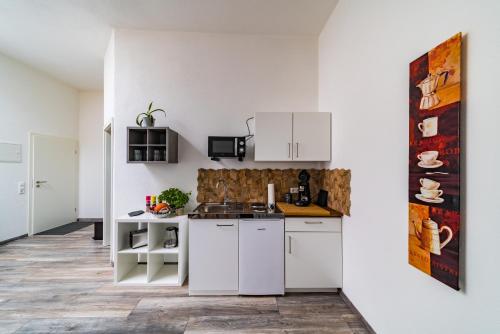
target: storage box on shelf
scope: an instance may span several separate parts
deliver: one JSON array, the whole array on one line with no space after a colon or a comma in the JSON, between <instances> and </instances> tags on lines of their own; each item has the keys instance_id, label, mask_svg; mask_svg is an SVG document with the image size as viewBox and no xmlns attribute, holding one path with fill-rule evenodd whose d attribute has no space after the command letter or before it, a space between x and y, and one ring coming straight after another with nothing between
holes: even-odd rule
<instances>
[{"instance_id":1,"label":"storage box on shelf","mask_svg":"<svg viewBox=\"0 0 500 334\"><path fill-rule=\"evenodd\" d=\"M135 217L124 216L115 220L115 267L114 280L116 284L129 285L152 285L181 286L187 275L188 247L188 229L187 216L178 216L170 218L159 218L149 212ZM147 227L148 246L132 249L129 244L129 232ZM178 230L178 247L172 248L163 248L166 230L168 226L176 226Z\"/></svg>"}]
</instances>

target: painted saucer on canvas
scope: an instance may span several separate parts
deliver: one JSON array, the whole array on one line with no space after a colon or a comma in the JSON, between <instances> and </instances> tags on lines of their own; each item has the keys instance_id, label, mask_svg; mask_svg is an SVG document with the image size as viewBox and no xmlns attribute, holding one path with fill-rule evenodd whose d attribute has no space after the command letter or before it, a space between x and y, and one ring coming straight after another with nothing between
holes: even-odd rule
<instances>
[{"instance_id":1,"label":"painted saucer on canvas","mask_svg":"<svg viewBox=\"0 0 500 334\"><path fill-rule=\"evenodd\" d=\"M421 194L415 194L415 197L420 200L424 202L431 203L439 204L444 202L444 199L440 197L438 197L434 199L432 199L425 197Z\"/></svg>"},{"instance_id":2,"label":"painted saucer on canvas","mask_svg":"<svg viewBox=\"0 0 500 334\"><path fill-rule=\"evenodd\" d=\"M438 168L442 166L443 164L443 162L439 160L434 160L436 161L432 164L426 164L422 161L418 162L418 166L422 168Z\"/></svg>"}]
</instances>

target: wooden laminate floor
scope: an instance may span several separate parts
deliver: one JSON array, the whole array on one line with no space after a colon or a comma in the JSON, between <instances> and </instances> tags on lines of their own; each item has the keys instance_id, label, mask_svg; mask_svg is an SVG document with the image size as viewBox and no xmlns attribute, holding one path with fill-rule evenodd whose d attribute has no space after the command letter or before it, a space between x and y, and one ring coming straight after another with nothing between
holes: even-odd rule
<instances>
[{"instance_id":1,"label":"wooden laminate floor","mask_svg":"<svg viewBox=\"0 0 500 334\"><path fill-rule=\"evenodd\" d=\"M338 294L291 294L284 297L187 297L187 286L173 288L157 287L121 287L112 285L112 268L109 263L109 249L101 246L99 241L91 240L92 226L67 235L57 236L39 236L18 240L0 247L0 333L207 333L369 333L358 316L352 312Z\"/></svg>"}]
</instances>

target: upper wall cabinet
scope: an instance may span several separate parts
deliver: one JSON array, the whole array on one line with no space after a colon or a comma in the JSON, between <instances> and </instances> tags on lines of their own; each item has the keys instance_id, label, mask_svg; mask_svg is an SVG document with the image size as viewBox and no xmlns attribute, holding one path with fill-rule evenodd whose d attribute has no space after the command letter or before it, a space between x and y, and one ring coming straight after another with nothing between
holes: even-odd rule
<instances>
[{"instance_id":1,"label":"upper wall cabinet","mask_svg":"<svg viewBox=\"0 0 500 334\"><path fill-rule=\"evenodd\" d=\"M178 133L167 127L127 127L127 163L145 163L152 164L157 163L161 164L170 163L178 163Z\"/></svg>"},{"instance_id":2,"label":"upper wall cabinet","mask_svg":"<svg viewBox=\"0 0 500 334\"><path fill-rule=\"evenodd\" d=\"M292 113L270 112L268 113L256 113L255 118L255 134L254 138L255 146L255 161L292 161L292 145L293 139L292 135L293 119Z\"/></svg>"},{"instance_id":3,"label":"upper wall cabinet","mask_svg":"<svg viewBox=\"0 0 500 334\"><path fill-rule=\"evenodd\" d=\"M275 112L260 112L255 114L255 161L330 161L331 157L331 114L322 112L309 112L297 113Z\"/></svg>"}]
</instances>

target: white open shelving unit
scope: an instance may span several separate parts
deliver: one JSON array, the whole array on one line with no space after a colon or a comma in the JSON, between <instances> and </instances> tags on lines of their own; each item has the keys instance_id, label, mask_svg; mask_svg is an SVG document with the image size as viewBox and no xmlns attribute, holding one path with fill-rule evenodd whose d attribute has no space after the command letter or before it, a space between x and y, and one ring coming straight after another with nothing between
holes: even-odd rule
<instances>
[{"instance_id":1,"label":"white open shelving unit","mask_svg":"<svg viewBox=\"0 0 500 334\"><path fill-rule=\"evenodd\" d=\"M181 286L186 279L188 267L188 219L186 215L167 218L159 218L150 213L145 213L139 216L133 217L125 216L115 219L115 243L114 251L115 255L114 276L114 284L125 285L148 285ZM148 246L132 249L129 244L129 232L144 228L148 228ZM164 248L165 232L168 226L178 226L178 248Z\"/></svg>"}]
</instances>

